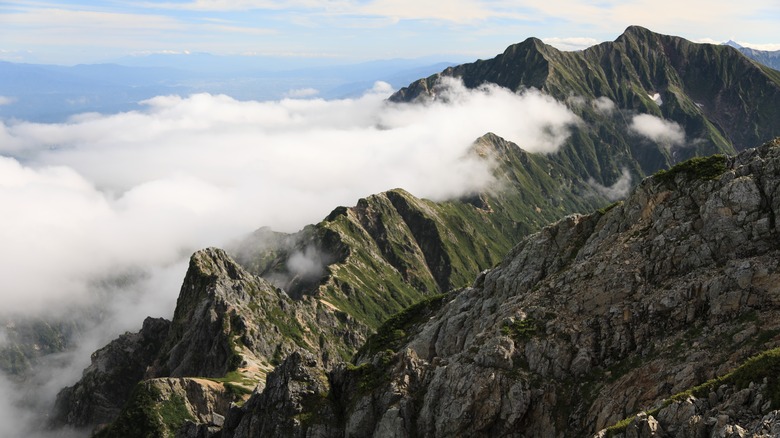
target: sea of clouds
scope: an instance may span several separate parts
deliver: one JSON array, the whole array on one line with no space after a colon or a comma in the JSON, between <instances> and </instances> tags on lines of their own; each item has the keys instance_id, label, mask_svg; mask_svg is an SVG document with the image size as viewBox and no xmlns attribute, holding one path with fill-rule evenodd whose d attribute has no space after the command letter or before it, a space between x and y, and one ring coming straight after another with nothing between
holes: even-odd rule
<instances>
[{"instance_id":1,"label":"sea of clouds","mask_svg":"<svg viewBox=\"0 0 780 438\"><path fill-rule=\"evenodd\" d=\"M442 200L485 189L492 184L491 163L467 153L475 138L492 131L529 151L547 153L559 149L578 119L566 106L532 89L518 94L491 85L468 91L459 81L449 80L437 89L437 99L418 105L388 103L391 87L381 82L361 98L328 101L310 98L314 93L278 101L240 101L224 95L160 96L144 102L144 110L112 114L79 114L64 123L34 123L21 120L0 121L0 262L0 278L4 279L0 320L40 317L50 320L65 319L89 307L101 315L85 325L74 349L38 368L37 385L22 387L0 378L1 435L23 431L29 413L51 401L59 388L76 381L93 351L124 331L138 331L145 315L171 317L190 254L201 247L226 245L262 226L289 233L322 219L337 205L354 205L359 198L400 186L417 196Z\"/></svg>"}]
</instances>

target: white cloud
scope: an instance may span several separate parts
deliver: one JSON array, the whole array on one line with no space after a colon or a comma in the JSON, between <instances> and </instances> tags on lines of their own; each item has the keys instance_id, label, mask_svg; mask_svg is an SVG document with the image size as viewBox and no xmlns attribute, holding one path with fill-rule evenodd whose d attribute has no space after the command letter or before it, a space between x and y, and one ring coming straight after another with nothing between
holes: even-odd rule
<instances>
[{"instance_id":1,"label":"white cloud","mask_svg":"<svg viewBox=\"0 0 780 438\"><path fill-rule=\"evenodd\" d=\"M147 2L141 3L144 7L166 9L175 9L201 11L237 11L260 10L305 9L322 9L338 7L343 8L348 6L350 2L344 1L318 0L195 0L188 2Z\"/></svg>"},{"instance_id":2,"label":"white cloud","mask_svg":"<svg viewBox=\"0 0 780 438\"><path fill-rule=\"evenodd\" d=\"M769 51L780 51L780 43L767 43L763 44L759 43L753 43L741 41L736 42L741 46L751 48L756 50Z\"/></svg>"},{"instance_id":3,"label":"white cloud","mask_svg":"<svg viewBox=\"0 0 780 438\"><path fill-rule=\"evenodd\" d=\"M312 88L302 88L300 89L295 89L291 90L286 93L287 97L292 98L308 98L313 97L319 94L319 90Z\"/></svg>"},{"instance_id":4,"label":"white cloud","mask_svg":"<svg viewBox=\"0 0 780 438\"><path fill-rule=\"evenodd\" d=\"M585 37L567 37L563 38L559 37L552 37L548 38L543 38L543 42L553 46L560 50L571 51L582 50L601 42L593 38Z\"/></svg>"},{"instance_id":5,"label":"white cloud","mask_svg":"<svg viewBox=\"0 0 780 438\"><path fill-rule=\"evenodd\" d=\"M360 8L360 12L365 14L391 17L397 19L429 19L447 21L459 23L465 23L483 20L505 14L494 8L488 3L471 0L451 0L446 2L434 1L421 2L414 0L375 0Z\"/></svg>"},{"instance_id":6,"label":"white cloud","mask_svg":"<svg viewBox=\"0 0 780 438\"><path fill-rule=\"evenodd\" d=\"M0 95L0 106L7 105L8 105L15 102L16 100L15 98L11 97L4 96Z\"/></svg>"},{"instance_id":7,"label":"white cloud","mask_svg":"<svg viewBox=\"0 0 780 438\"><path fill-rule=\"evenodd\" d=\"M613 113L616 109L616 105L610 98L603 96L595 99L591 102L592 107L599 112L605 115L609 115Z\"/></svg>"},{"instance_id":8,"label":"white cloud","mask_svg":"<svg viewBox=\"0 0 780 438\"><path fill-rule=\"evenodd\" d=\"M90 33L98 30L123 31L131 31L139 33L148 32L154 30L170 30L183 28L184 24L175 19L159 15L110 12L47 7L32 8L11 13L0 14L0 24L7 26L26 26L39 28L43 30L60 32L73 30L84 31L85 36Z\"/></svg>"},{"instance_id":9,"label":"white cloud","mask_svg":"<svg viewBox=\"0 0 780 438\"><path fill-rule=\"evenodd\" d=\"M600 184L590 177L588 184L593 188L601 195L611 201L622 199L628 194L631 188L631 182L632 180L630 172L624 168L620 178L615 183L610 186L605 186Z\"/></svg>"},{"instance_id":10,"label":"white cloud","mask_svg":"<svg viewBox=\"0 0 780 438\"><path fill-rule=\"evenodd\" d=\"M353 205L359 197L400 186L421 197L444 199L485 188L492 181L488 163L464 158L471 142L489 130L515 142L528 151L552 152L568 137L568 126L578 120L565 106L532 90L520 96L491 85L472 91L453 81L440 89L440 100L426 105L390 104L384 101L391 89L383 83L362 98L336 101L288 99L275 102L238 101L223 95L161 96L145 101L146 110L109 115L87 114L61 124L14 122L0 125L0 179L0 200L5 212L0 219L0 275L5 281L3 311L28 313L65 303L74 304L94 299L93 281L109 272L150 271L179 263L197 248L221 244L263 225L289 232L321 219L336 205ZM160 292L171 303L179 289L174 285Z\"/></svg>"},{"instance_id":11,"label":"white cloud","mask_svg":"<svg viewBox=\"0 0 780 438\"><path fill-rule=\"evenodd\" d=\"M666 120L647 114L642 114L633 116L629 129L636 133L653 141L664 147L669 148L673 146L681 146L685 144L685 133L681 126L675 122Z\"/></svg>"},{"instance_id":12,"label":"white cloud","mask_svg":"<svg viewBox=\"0 0 780 438\"><path fill-rule=\"evenodd\" d=\"M433 20L460 23L471 23L497 17L520 19L530 19L526 15L518 12L517 5L501 1L466 0L430 1L422 2L411 0L371 0L367 2L356 2L344 0L214 0L196 0L191 2L177 3L167 2L143 3L147 8L178 9L205 11L289 10L306 11L332 17L339 16L343 18L358 17L364 20L372 16L393 19L382 23L387 26L398 20Z\"/></svg>"}]
</instances>

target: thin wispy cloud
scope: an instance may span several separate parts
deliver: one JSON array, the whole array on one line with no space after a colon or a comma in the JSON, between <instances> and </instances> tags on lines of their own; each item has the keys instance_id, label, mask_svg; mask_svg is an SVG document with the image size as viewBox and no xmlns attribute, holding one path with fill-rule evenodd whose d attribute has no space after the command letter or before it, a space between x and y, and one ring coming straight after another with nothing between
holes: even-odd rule
<instances>
[{"instance_id":1,"label":"thin wispy cloud","mask_svg":"<svg viewBox=\"0 0 780 438\"><path fill-rule=\"evenodd\" d=\"M592 178L588 179L588 184L598 193L611 201L614 201L625 198L629 193L631 189L631 184L632 178L629 170L624 168L621 172L621 176L610 186L605 186L599 183Z\"/></svg>"},{"instance_id":2,"label":"thin wispy cloud","mask_svg":"<svg viewBox=\"0 0 780 438\"><path fill-rule=\"evenodd\" d=\"M767 50L778 47L776 24L780 16L780 6L771 0L752 0L736 3L723 0L681 2L639 0L598 2L525 0L518 2L499 0L468 0L415 2L410 0L238 0L197 0L193 1L88 3L74 4L67 2L34 3L13 1L0 6L0 51L33 52L35 56L82 62L87 54L105 59L133 52L188 49L219 54L235 54L251 52L308 53L333 53L345 59L364 60L452 53L483 57L499 53L508 45L535 36L563 50L580 50L597 42L613 40L629 25L641 25L657 32L677 35L694 40L710 39L720 42L730 39L753 42L743 45Z\"/></svg>"},{"instance_id":3,"label":"thin wispy cloud","mask_svg":"<svg viewBox=\"0 0 780 438\"><path fill-rule=\"evenodd\" d=\"M586 37L569 37L565 38L557 37L552 37L548 38L544 38L543 42L553 46L560 50L567 51L582 50L599 43L599 41L594 38Z\"/></svg>"},{"instance_id":4,"label":"thin wispy cloud","mask_svg":"<svg viewBox=\"0 0 780 438\"><path fill-rule=\"evenodd\" d=\"M678 123L647 114L640 114L633 117L630 124L629 129L634 132L664 147L669 148L676 146L683 146L685 143L685 133L682 127Z\"/></svg>"}]
</instances>

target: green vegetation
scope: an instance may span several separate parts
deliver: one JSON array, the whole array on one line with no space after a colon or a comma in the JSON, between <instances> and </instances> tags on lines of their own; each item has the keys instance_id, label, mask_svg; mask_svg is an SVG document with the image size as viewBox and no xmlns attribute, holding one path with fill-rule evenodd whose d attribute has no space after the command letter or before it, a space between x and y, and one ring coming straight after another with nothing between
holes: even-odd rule
<instances>
[{"instance_id":1,"label":"green vegetation","mask_svg":"<svg viewBox=\"0 0 780 438\"><path fill-rule=\"evenodd\" d=\"M524 319L517 319L511 322L507 322L501 327L501 331L505 336L509 336L517 342L524 342L531 338L538 330L538 325L536 321L530 318Z\"/></svg>"},{"instance_id":2,"label":"green vegetation","mask_svg":"<svg viewBox=\"0 0 780 438\"><path fill-rule=\"evenodd\" d=\"M711 180L716 178L726 171L726 156L719 154L706 157L696 157L680 163L667 170L661 170L655 174L655 179L662 183L669 183L673 182L677 175L684 174L689 180Z\"/></svg>"},{"instance_id":3,"label":"green vegetation","mask_svg":"<svg viewBox=\"0 0 780 438\"><path fill-rule=\"evenodd\" d=\"M369 362L356 366L351 364L347 364L347 370L357 378L353 380L358 381L358 395L369 394L389 381L389 376L388 369L393 362L395 356L395 352L391 350L384 350L374 358L374 362Z\"/></svg>"},{"instance_id":4,"label":"green vegetation","mask_svg":"<svg viewBox=\"0 0 780 438\"><path fill-rule=\"evenodd\" d=\"M780 409L780 348L775 348L764 352L749 359L739 367L724 376L718 377L681 393L672 396L664 405L667 405L675 401L681 401L691 395L698 397L705 397L712 391L723 385L733 385L738 389L744 389L752 382L761 383L766 377L768 385L767 389L771 402L771 409Z\"/></svg>"},{"instance_id":5,"label":"green vegetation","mask_svg":"<svg viewBox=\"0 0 780 438\"><path fill-rule=\"evenodd\" d=\"M303 230L288 240L296 242L294 246L280 251L276 262L265 264L274 268L261 274L266 276L284 269L290 253L312 246L333 257L333 261L326 269L326 277L307 286L311 289L287 292L294 296L314 293L360 323L375 330L392 315L427 297L471 284L480 271L493 267L526 235L570 213L591 211L605 204L604 199L591 195L591 190L576 173L545 155L527 153L518 146L492 134L486 134L474 144L471 154L500 163L494 170L499 190L438 203L416 197L400 188L361 199L354 208L336 208L323 222ZM279 327L295 340L298 333L291 327ZM355 351L344 351L350 355Z\"/></svg>"},{"instance_id":6,"label":"green vegetation","mask_svg":"<svg viewBox=\"0 0 780 438\"><path fill-rule=\"evenodd\" d=\"M780 348L773 348L749 359L740 366L726 375L715 378L695 387L674 395L665 401L662 406L647 413L653 415L673 402L682 401L691 396L699 398L707 397L710 393L722 385L732 385L739 390L747 388L751 382L758 383L763 382L766 378L767 384L767 390L771 403L770 409L780 409ZM607 428L607 438L624 432L634 417L632 416L621 421Z\"/></svg>"},{"instance_id":7,"label":"green vegetation","mask_svg":"<svg viewBox=\"0 0 780 438\"><path fill-rule=\"evenodd\" d=\"M606 438L611 438L618 434L624 433L626 430L629 424L633 421L635 417L628 417L609 427L605 429L606 433Z\"/></svg>"},{"instance_id":8,"label":"green vegetation","mask_svg":"<svg viewBox=\"0 0 780 438\"><path fill-rule=\"evenodd\" d=\"M380 326L375 334L371 335L357 353L357 356L361 357L372 356L381 351L397 351L408 339L411 334L412 328L419 324L424 322L429 318L445 303L447 295L437 295L425 299L411 306L389 318L385 323Z\"/></svg>"},{"instance_id":9,"label":"green vegetation","mask_svg":"<svg viewBox=\"0 0 780 438\"><path fill-rule=\"evenodd\" d=\"M623 204L623 201L618 201L606 206L598 209L597 212L602 215L604 215L609 211L618 206Z\"/></svg>"},{"instance_id":10,"label":"green vegetation","mask_svg":"<svg viewBox=\"0 0 780 438\"><path fill-rule=\"evenodd\" d=\"M119 417L108 427L95 434L95 438L121 437L126 438L150 438L173 437L186 420L195 420L190 413L183 398L175 394L169 399L163 399L161 392L149 382L141 382L133 390Z\"/></svg>"},{"instance_id":11,"label":"green vegetation","mask_svg":"<svg viewBox=\"0 0 780 438\"><path fill-rule=\"evenodd\" d=\"M206 378L209 380L222 383L225 388L226 389L237 398L242 398L246 395L251 394L253 390L257 385L258 382L254 379L246 376L236 370L228 372L223 378Z\"/></svg>"},{"instance_id":12,"label":"green vegetation","mask_svg":"<svg viewBox=\"0 0 780 438\"><path fill-rule=\"evenodd\" d=\"M176 433L181 427L186 420L194 421L195 419L190 413L183 398L181 396L173 394L169 399L163 401L159 404L158 411L160 417L165 428L173 437Z\"/></svg>"}]
</instances>

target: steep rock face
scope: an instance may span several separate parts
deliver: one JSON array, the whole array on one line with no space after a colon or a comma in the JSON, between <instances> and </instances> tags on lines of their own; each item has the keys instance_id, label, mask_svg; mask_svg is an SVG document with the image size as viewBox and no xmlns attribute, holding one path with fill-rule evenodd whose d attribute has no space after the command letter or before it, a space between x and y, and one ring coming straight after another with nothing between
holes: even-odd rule
<instances>
[{"instance_id":1,"label":"steep rock face","mask_svg":"<svg viewBox=\"0 0 780 438\"><path fill-rule=\"evenodd\" d=\"M161 378L146 380L136 386L120 416L109 426L96 433L94 437L158 437L162 438L210 436L221 428L232 403L240 399L229 387L221 383L204 379L182 378Z\"/></svg>"},{"instance_id":2,"label":"steep rock face","mask_svg":"<svg viewBox=\"0 0 780 438\"><path fill-rule=\"evenodd\" d=\"M649 174L692 156L744 150L780 135L780 127L775 122L780 115L780 72L756 64L731 47L693 43L678 37L657 34L637 26L631 26L613 42L606 42L578 52L562 52L533 38L512 46L495 58L449 68L436 75L418 81L399 91L390 99L397 102L436 98L439 79L446 76L460 78L469 89L490 82L517 91L534 87L569 105L585 122L566 143L561 154L555 159L576 169L582 175L589 175L603 182L619 173L622 166L643 174ZM684 130L687 144L681 145L648 142L631 129L631 120L638 112L677 122ZM617 105L614 110L599 104L598 98L608 98Z\"/></svg>"},{"instance_id":3,"label":"steep rock face","mask_svg":"<svg viewBox=\"0 0 780 438\"><path fill-rule=\"evenodd\" d=\"M223 433L224 438L236 436L288 436L293 437L328 436L338 432L336 424L316 424L319 418L335 418L336 414L327 398L331 387L322 364L313 356L296 352L291 355L276 369L270 373L263 393L254 397L240 410L233 410L234 418L228 418L229 422L236 423L235 429L228 428Z\"/></svg>"},{"instance_id":4,"label":"steep rock face","mask_svg":"<svg viewBox=\"0 0 780 438\"><path fill-rule=\"evenodd\" d=\"M515 247L499 266L479 277L475 284L443 299L439 309L379 331L369 351L362 351L356 366L335 369L330 375L333 416L308 416L318 424L341 424L337 436L587 436L665 398L733 369L749 356L780 344L780 254L775 218L780 210L780 140L731 158L719 156L690 161L642 182L633 195L613 208L587 216L573 215L531 236ZM768 414L762 403L760 415Z\"/></svg>"},{"instance_id":5,"label":"steep rock face","mask_svg":"<svg viewBox=\"0 0 780 438\"><path fill-rule=\"evenodd\" d=\"M320 354L325 358L340 356L339 349L353 341L343 337L350 322L348 318L339 318L313 300L295 301L266 281L249 273L231 259L224 251L212 248L197 252L192 256L189 269L183 284L169 334L156 368L150 375L178 377L189 376L220 377L238 368L261 379L275 364L294 350L300 348Z\"/></svg>"},{"instance_id":6,"label":"steep rock face","mask_svg":"<svg viewBox=\"0 0 780 438\"><path fill-rule=\"evenodd\" d=\"M324 365L343 358L344 350L356 350L365 332L350 317L337 313L310 298L295 302L264 280L247 272L221 250L210 248L197 252L192 256L172 322L148 319L139 334L126 334L94 354L92 364L77 384L62 391L58 397L55 425L65 424L76 427L91 428L115 420L133 391L139 391L151 411L129 412L126 405L121 418L131 415L137 422L144 412L152 416L171 398L162 396L146 397L151 378L210 378L214 385L207 384L209 380L195 379L205 396L187 390L179 394L182 403L196 407L202 397L220 398L226 388L237 394L246 394L264 383L266 374L292 352L298 350L312 352ZM199 434L199 416L194 414L190 432ZM224 416L228 408L221 405L217 413ZM177 380L155 379L159 382L185 382ZM215 388L219 391L209 396L208 391Z\"/></svg>"},{"instance_id":7,"label":"steep rock face","mask_svg":"<svg viewBox=\"0 0 780 438\"><path fill-rule=\"evenodd\" d=\"M64 388L58 395L55 406L55 413L52 422L54 426L65 424L78 428L88 427L108 423L116 417L138 381L142 379L148 367L156 358L167 335L170 322L161 318L146 318L139 333L126 333L93 354L90 366L84 370L82 378L76 385Z\"/></svg>"}]
</instances>

